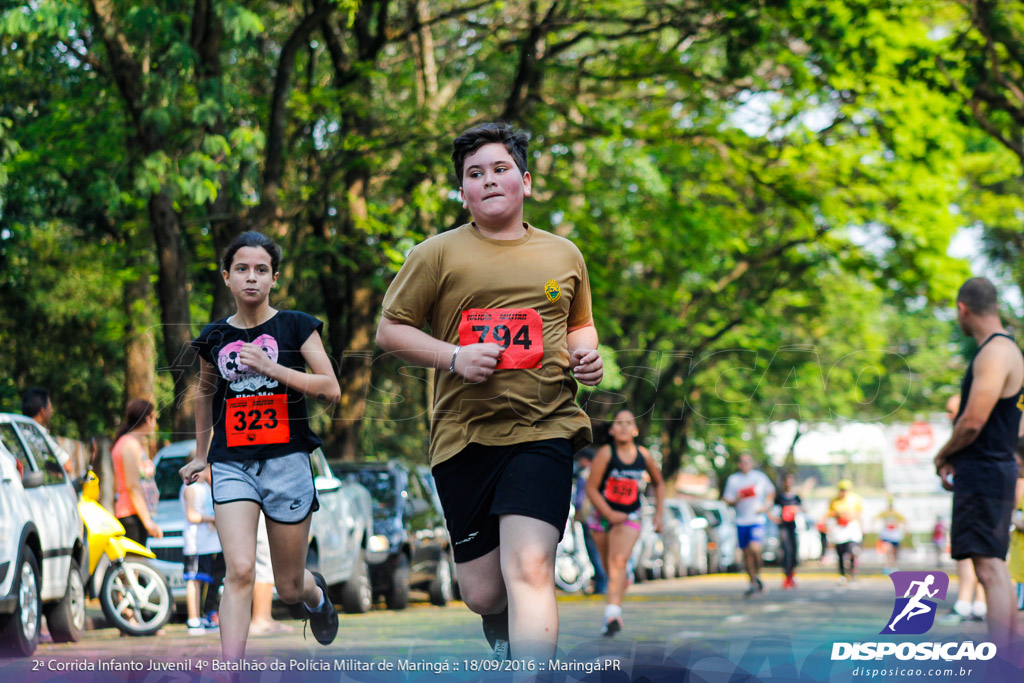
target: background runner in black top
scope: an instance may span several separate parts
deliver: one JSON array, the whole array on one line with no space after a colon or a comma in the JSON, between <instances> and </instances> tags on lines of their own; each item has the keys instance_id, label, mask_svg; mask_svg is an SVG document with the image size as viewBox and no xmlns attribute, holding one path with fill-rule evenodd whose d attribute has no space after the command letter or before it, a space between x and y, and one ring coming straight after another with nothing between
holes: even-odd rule
<instances>
[{"instance_id":1,"label":"background runner in black top","mask_svg":"<svg viewBox=\"0 0 1024 683\"><path fill-rule=\"evenodd\" d=\"M1018 436L1024 399L1024 390L1012 396L998 399L988 419L975 439L966 447L951 456L958 465L962 455L975 459L1008 462L1014 462L1013 452ZM1002 333L996 333L989 336L978 348L962 382L960 406L955 419L959 419L965 410L974 379L974 361L983 348L996 337L1004 337L1016 343L1010 335Z\"/></svg>"}]
</instances>

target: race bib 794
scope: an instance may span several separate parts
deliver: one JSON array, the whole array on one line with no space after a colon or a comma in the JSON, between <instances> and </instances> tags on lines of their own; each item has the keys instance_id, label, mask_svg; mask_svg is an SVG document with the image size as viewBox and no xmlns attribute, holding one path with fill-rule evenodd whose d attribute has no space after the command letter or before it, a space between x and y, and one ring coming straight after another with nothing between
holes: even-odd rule
<instances>
[{"instance_id":1,"label":"race bib 794","mask_svg":"<svg viewBox=\"0 0 1024 683\"><path fill-rule=\"evenodd\" d=\"M288 443L290 436L287 399L286 393L267 396L252 396L231 398L226 401L226 438L228 447Z\"/></svg>"},{"instance_id":2,"label":"race bib 794","mask_svg":"<svg viewBox=\"0 0 1024 683\"><path fill-rule=\"evenodd\" d=\"M543 344L543 324L539 313L534 309L469 309L463 311L459 327L459 339L461 345L481 343L498 343L503 349L501 360L495 369L522 369L542 367L544 349Z\"/></svg>"}]
</instances>

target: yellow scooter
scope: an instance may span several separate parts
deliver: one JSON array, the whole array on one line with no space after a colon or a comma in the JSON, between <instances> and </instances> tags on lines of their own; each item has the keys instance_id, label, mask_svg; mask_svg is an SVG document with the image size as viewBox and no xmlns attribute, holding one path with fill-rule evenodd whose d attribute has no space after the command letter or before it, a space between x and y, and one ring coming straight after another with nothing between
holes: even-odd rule
<instances>
[{"instance_id":1,"label":"yellow scooter","mask_svg":"<svg viewBox=\"0 0 1024 683\"><path fill-rule=\"evenodd\" d=\"M82 481L82 492L78 507L87 531L89 554L89 591L91 596L98 597L104 614L109 622L128 635L139 636L154 634L166 624L173 612L174 603L169 585L162 573L147 562L145 558L155 559L155 554L144 546L125 536L125 529L117 518L99 504L99 482L94 472L90 469Z\"/></svg>"}]
</instances>

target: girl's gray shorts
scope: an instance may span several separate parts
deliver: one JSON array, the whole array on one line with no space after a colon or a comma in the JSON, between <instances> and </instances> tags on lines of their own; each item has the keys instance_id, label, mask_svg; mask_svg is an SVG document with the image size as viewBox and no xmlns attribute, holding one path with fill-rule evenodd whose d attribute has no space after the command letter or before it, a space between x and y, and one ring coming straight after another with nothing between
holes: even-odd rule
<instances>
[{"instance_id":1,"label":"girl's gray shorts","mask_svg":"<svg viewBox=\"0 0 1024 683\"><path fill-rule=\"evenodd\" d=\"M251 501L260 505L267 518L277 523L294 524L302 521L319 507L308 453L297 452L293 454L258 460L222 461L212 463L211 471L213 502L220 505L240 501Z\"/></svg>"}]
</instances>

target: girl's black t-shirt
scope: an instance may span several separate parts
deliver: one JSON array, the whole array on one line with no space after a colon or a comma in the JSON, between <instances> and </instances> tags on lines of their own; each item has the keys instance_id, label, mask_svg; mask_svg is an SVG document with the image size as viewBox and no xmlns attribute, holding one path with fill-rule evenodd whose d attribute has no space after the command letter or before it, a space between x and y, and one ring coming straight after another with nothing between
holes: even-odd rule
<instances>
[{"instance_id":1,"label":"girl's black t-shirt","mask_svg":"<svg viewBox=\"0 0 1024 683\"><path fill-rule=\"evenodd\" d=\"M213 434L208 457L209 462L271 458L297 452L309 453L323 443L310 429L304 394L255 372L240 362L238 355L244 343L252 343L264 349L272 360L285 367L303 372L307 369L300 349L310 335L321 331L323 323L312 316L298 311L278 311L271 319L255 327L244 329L232 326L224 319L209 324L191 344L203 359L210 363L219 374L213 404Z\"/></svg>"}]
</instances>

